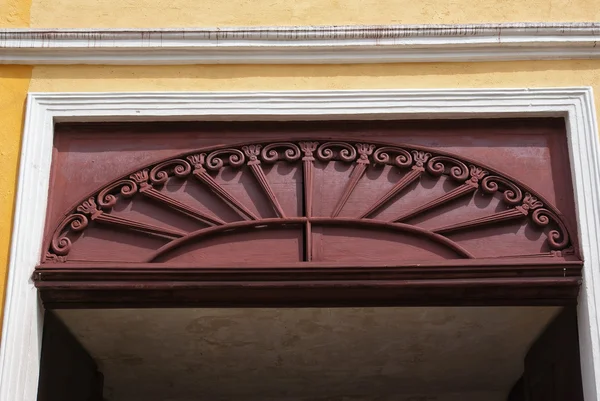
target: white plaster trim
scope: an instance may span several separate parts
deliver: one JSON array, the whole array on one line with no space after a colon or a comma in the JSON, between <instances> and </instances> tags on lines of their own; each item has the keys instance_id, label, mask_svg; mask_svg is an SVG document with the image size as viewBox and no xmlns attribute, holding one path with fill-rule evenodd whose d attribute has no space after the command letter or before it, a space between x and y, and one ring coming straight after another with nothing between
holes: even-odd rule
<instances>
[{"instance_id":1,"label":"white plaster trim","mask_svg":"<svg viewBox=\"0 0 600 401\"><path fill-rule=\"evenodd\" d=\"M600 208L600 148L591 88L550 88L542 89L377 90L349 91L255 92L213 92L197 93L175 92L140 93L29 93L26 122L23 137L14 226L13 230L2 341L0 352L0 401L36 401L42 325L43 321L36 291L31 281L31 275L40 258L48 192L52 147L55 121L158 120L220 120L305 119L318 120L342 118L379 119L564 116L568 126L568 140L576 200L579 238L584 258L584 281L580 298L579 317L580 341L585 401L600 401L598 386L600 382L600 330L598 313L600 306Z\"/></svg>"},{"instance_id":2,"label":"white plaster trim","mask_svg":"<svg viewBox=\"0 0 600 401\"><path fill-rule=\"evenodd\" d=\"M0 29L0 63L9 64L126 64L149 65L178 64L311 64L486 61L557 59L588 59L600 57L600 46L596 46L600 33L600 23L519 23L513 24L424 25L340 26L250 27L199 29Z\"/></svg>"}]
</instances>

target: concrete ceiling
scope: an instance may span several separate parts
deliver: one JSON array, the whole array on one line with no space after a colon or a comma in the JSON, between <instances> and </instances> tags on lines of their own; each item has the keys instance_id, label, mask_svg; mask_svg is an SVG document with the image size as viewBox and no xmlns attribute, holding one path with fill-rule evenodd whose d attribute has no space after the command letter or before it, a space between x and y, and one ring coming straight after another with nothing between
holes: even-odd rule
<instances>
[{"instance_id":1,"label":"concrete ceiling","mask_svg":"<svg viewBox=\"0 0 600 401\"><path fill-rule=\"evenodd\" d=\"M62 310L57 313L98 363L105 376L105 394L108 401L263 401L267 400L312 401L505 401L511 387L522 373L523 359L528 348L559 309L551 307L531 307L429 308L336 308L274 309L194 309Z\"/></svg>"}]
</instances>

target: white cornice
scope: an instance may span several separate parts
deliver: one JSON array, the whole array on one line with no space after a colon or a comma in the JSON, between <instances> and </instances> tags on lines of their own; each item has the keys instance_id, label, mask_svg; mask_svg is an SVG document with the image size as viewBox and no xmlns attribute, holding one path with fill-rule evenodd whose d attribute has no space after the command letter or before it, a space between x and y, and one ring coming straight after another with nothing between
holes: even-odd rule
<instances>
[{"instance_id":1,"label":"white cornice","mask_svg":"<svg viewBox=\"0 0 600 401\"><path fill-rule=\"evenodd\" d=\"M516 24L434 25L264 27L197 29L0 29L0 64L112 64L135 65L197 64L323 64L358 63L489 61L600 58L600 23L520 23Z\"/></svg>"}]
</instances>

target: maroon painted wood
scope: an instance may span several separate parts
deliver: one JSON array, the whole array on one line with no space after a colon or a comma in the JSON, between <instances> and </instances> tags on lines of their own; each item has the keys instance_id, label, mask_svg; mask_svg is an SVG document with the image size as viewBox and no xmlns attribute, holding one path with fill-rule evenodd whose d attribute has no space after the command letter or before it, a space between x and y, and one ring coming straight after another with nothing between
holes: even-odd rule
<instances>
[{"instance_id":1,"label":"maroon painted wood","mask_svg":"<svg viewBox=\"0 0 600 401\"><path fill-rule=\"evenodd\" d=\"M385 122L161 124L162 131L145 137L147 144L129 149L136 135L155 128L147 125L69 125L58 128L45 256L34 277L45 302L55 305L102 302L110 304L109 288L125 291L143 290L174 302L226 302L218 296L197 295L223 285L239 299L249 303L289 302L257 292L297 291L294 302L319 302L319 295L303 296L302 291L337 294L340 304L352 303L351 288L364 303L369 297L365 291L382 291L380 302L419 303L410 288L445 289L439 303L514 303L520 296L524 303L573 302L581 276L568 165L561 119L428 122ZM91 129L107 135L98 145L80 138L76 134ZM166 135L173 135L180 152L165 157ZM488 288L503 285L510 289L504 300ZM104 155L101 149L119 144L124 150ZM61 216L56 212L69 201L76 200ZM121 294L119 300L136 303L135 297ZM119 140L112 131L131 130ZM185 146L178 138L182 131L189 134ZM476 127L477 141L465 133ZM488 291L472 291L477 285Z\"/></svg>"}]
</instances>

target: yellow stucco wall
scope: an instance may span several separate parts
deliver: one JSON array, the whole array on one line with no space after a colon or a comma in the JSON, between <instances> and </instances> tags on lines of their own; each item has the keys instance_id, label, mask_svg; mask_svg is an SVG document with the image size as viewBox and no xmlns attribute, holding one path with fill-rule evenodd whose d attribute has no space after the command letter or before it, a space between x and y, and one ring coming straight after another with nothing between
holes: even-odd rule
<instances>
[{"instance_id":1,"label":"yellow stucco wall","mask_svg":"<svg viewBox=\"0 0 600 401\"><path fill-rule=\"evenodd\" d=\"M0 66L0 221L0 320L2 316L2 306L4 298L13 214L14 200L16 189L17 168L18 164L25 101L31 75L32 67L26 66ZM0 28L20 28L29 26L30 0L0 0Z\"/></svg>"},{"instance_id":2,"label":"yellow stucco wall","mask_svg":"<svg viewBox=\"0 0 600 401\"><path fill-rule=\"evenodd\" d=\"M18 164L25 102L32 68L24 66L1 66L0 71L0 208L0 305L4 298L4 292L6 279L12 224L14 201L16 190L17 168ZM2 315L2 308L0 308L0 318Z\"/></svg>"},{"instance_id":3,"label":"yellow stucco wall","mask_svg":"<svg viewBox=\"0 0 600 401\"><path fill-rule=\"evenodd\" d=\"M338 65L215 65L181 66L40 66L34 68L30 91L168 91L237 90L299 90L322 89L375 89L484 87L537 87L594 85L600 91L600 60L568 60L564 61L537 61L490 63L438 63Z\"/></svg>"},{"instance_id":4,"label":"yellow stucco wall","mask_svg":"<svg viewBox=\"0 0 600 401\"><path fill-rule=\"evenodd\" d=\"M475 1L457 0L235 0L34 0L31 12L31 23L33 27L172 27L240 25L313 25L344 24L407 24L509 22L556 21L587 21L600 20L600 8L595 0L479 0Z\"/></svg>"},{"instance_id":5,"label":"yellow stucco wall","mask_svg":"<svg viewBox=\"0 0 600 401\"><path fill-rule=\"evenodd\" d=\"M265 90L483 87L535 87L592 85L600 95L600 61L551 61L543 62L470 63L437 64L297 66L175 66L153 67L75 66L0 66L0 232L0 301L4 298L8 254L12 224L18 157L24 110L24 103L27 91L54 91ZM0 28L9 27L93 28L106 27L185 27L279 25L381 24L514 22L562 22L600 20L600 8L595 0L481 0L476 2L461 0L227 0L0 0Z\"/></svg>"},{"instance_id":6,"label":"yellow stucco wall","mask_svg":"<svg viewBox=\"0 0 600 401\"><path fill-rule=\"evenodd\" d=\"M15 28L26 27L29 25L31 0L0 0L0 27L5 28Z\"/></svg>"}]
</instances>

